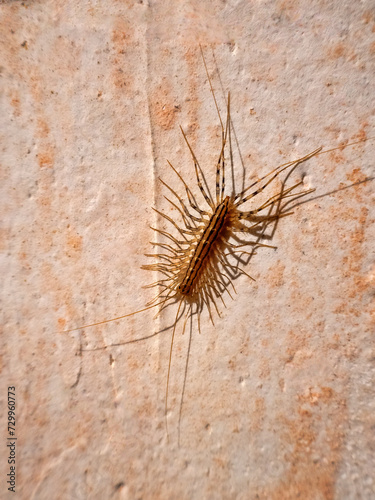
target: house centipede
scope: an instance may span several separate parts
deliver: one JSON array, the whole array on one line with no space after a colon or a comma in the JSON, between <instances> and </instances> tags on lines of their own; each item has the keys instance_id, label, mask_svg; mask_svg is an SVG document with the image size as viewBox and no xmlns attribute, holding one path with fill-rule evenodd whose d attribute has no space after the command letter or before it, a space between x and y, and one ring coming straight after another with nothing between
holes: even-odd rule
<instances>
[{"instance_id":1,"label":"house centipede","mask_svg":"<svg viewBox=\"0 0 375 500\"><path fill-rule=\"evenodd\" d=\"M160 178L162 185L169 191L171 198L165 196L166 200L180 215L182 225L154 207L156 213L174 227L179 236L158 228L150 227L162 240L150 243L158 248L157 253L145 254L147 258L158 259L155 263L142 265L142 269L158 273L162 278L144 287L158 289L158 293L139 310L117 317L63 331L70 332L119 320L158 307L156 318L170 305L177 304L177 311L172 326L165 396L165 414L166 430L168 436L168 400L173 348L177 324L182 320L182 334L189 318L197 317L197 330L201 333L201 315L206 308L210 321L214 325L214 310L219 318L221 314L217 303L218 299L226 306L223 296L225 292L233 300L232 292L237 293L233 282L241 275L254 279L240 265L244 264L244 255L248 262L258 248L277 248L261 242L269 226L278 222L282 218L294 214L287 205L311 193L314 189L296 191L303 183L302 180L287 188L283 182L280 191L252 210L243 210L242 206L260 194L284 172L289 175L297 166L315 156L363 142L362 140L323 151L320 147L300 158L280 165L236 194L233 186L229 194L226 182L226 153L231 131L230 92L226 98L226 119L224 124L220 112L202 48L200 47L202 59L221 129L221 146L216 165L216 177L214 197L207 184L203 171L184 130L180 127L183 137L192 159L197 185L205 204L204 209L178 170L168 161L169 166L175 174L185 193L185 198ZM152 335L132 340L85 350L101 350L140 341L155 336L158 332ZM254 241L244 240L236 235L252 235ZM183 394L180 405L178 432L180 429Z\"/></svg>"}]
</instances>

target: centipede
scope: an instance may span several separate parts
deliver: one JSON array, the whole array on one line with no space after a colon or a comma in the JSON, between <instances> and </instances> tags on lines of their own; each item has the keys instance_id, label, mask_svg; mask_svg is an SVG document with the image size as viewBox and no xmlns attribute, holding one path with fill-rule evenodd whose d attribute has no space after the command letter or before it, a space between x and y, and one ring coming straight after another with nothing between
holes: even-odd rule
<instances>
[{"instance_id":1,"label":"centipede","mask_svg":"<svg viewBox=\"0 0 375 500\"><path fill-rule=\"evenodd\" d=\"M250 280L255 280L245 268L259 248L277 249L275 246L264 243L268 228L277 224L279 220L293 214L293 203L313 192L315 189L303 189L303 179L287 187L286 180L292 171L302 163L316 156L354 145L370 139L361 140L325 150L321 146L302 157L278 166L265 175L236 192L234 183L227 183L228 163L228 147L232 126L230 92L225 97L226 119L222 118L202 47L200 46L201 57L220 126L221 144L214 167L216 174L214 190L211 190L186 132L180 127L183 138L192 160L197 189L192 189L175 166L168 160L167 165L172 171L180 188L173 188L160 177L160 182L167 193L164 197L179 216L178 222L158 208L152 208L171 228L170 232L155 226L150 229L158 236L150 242L155 251L144 255L154 261L141 267L158 275L158 279L143 288L158 289L153 298L140 309L117 317L65 330L66 333L125 319L153 308L157 309L156 318L168 307L175 306L176 310L173 323L170 327L171 333L166 381L164 410L166 431L168 437L168 400L174 342L178 324L184 334L188 320L196 318L197 331L201 333L201 316L207 312L210 322L215 325L215 317L221 318L221 306L226 307L226 296L233 300L236 293L235 281L242 276ZM266 191L283 172L286 178L277 192L257 204L258 195ZM84 350L101 350L125 345L147 339L154 335ZM181 398L179 422L179 428L183 403ZM197 201L197 193L202 200Z\"/></svg>"}]
</instances>

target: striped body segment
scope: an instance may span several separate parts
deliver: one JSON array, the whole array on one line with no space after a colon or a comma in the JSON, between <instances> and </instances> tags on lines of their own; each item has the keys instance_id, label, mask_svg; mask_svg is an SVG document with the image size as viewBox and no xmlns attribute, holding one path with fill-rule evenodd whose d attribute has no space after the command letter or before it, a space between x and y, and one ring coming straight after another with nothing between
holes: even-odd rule
<instances>
[{"instance_id":1,"label":"striped body segment","mask_svg":"<svg viewBox=\"0 0 375 500\"><path fill-rule=\"evenodd\" d=\"M188 295L190 292L199 274L206 257L210 254L210 250L217 239L219 234L225 223L226 217L228 213L230 202L230 197L228 195L216 208L202 234L188 265L186 272L178 288L179 292L183 295Z\"/></svg>"}]
</instances>

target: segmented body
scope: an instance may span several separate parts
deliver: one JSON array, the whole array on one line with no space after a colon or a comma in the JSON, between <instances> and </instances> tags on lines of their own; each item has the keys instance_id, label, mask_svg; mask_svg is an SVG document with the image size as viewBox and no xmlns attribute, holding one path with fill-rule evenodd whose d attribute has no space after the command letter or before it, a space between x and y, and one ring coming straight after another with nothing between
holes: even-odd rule
<instances>
[{"instance_id":1,"label":"segmented body","mask_svg":"<svg viewBox=\"0 0 375 500\"><path fill-rule=\"evenodd\" d=\"M170 233L157 228L151 228L162 236L164 242L152 242L154 246L161 248L168 253L147 254L148 257L156 258L157 262L142 266L142 268L162 274L163 278L145 287L148 288L157 287L160 291L143 309L122 316L79 327L84 328L122 319L158 306L158 315L170 304L177 302L178 306L172 329L165 402L165 413L167 417L169 384L174 336L179 319L184 316L183 332L188 319L197 314L199 332L201 315L206 306L212 323L214 322L211 308L212 304L220 317L220 312L215 299L219 298L225 307L223 295L226 291L230 297L229 285L235 290L233 282L241 273L252 279L242 268L244 254L251 257L257 247L274 247L261 243L268 226L281 218L292 214L287 208L290 202L315 190L295 191L302 181L286 188L284 182L279 192L251 210L243 211L239 207L252 199L264 190L284 171L290 172L299 164L316 155L341 148L334 148L321 152L321 147L303 157L279 166L238 193L232 188L230 194L226 194L225 175L225 162L227 138L230 133L230 101L228 93L226 124L224 128L202 51L202 57L221 127L222 143L216 167L216 196L214 200L205 182L202 170L183 130L181 130L192 157L198 187L208 207L205 211L198 204L192 192L179 172L168 162L185 188L187 202L165 182L161 180L162 184L172 193L176 201L166 198L171 205L180 212L183 223L182 227L164 213L154 209L159 215L168 221L176 228L182 239L178 239ZM252 236L252 240L242 240L237 237L233 240L235 233ZM152 336L111 345L123 345L145 339ZM104 346L93 350L104 349L112 346ZM249 193L253 187L257 188ZM79 330L75 328L67 331Z\"/></svg>"},{"instance_id":2,"label":"segmented body","mask_svg":"<svg viewBox=\"0 0 375 500\"><path fill-rule=\"evenodd\" d=\"M197 280L198 275L202 271L205 261L212 251L214 246L218 241L223 228L226 229L226 221L230 204L230 197L227 195L223 202L218 205L215 210L203 231L200 239L197 244L193 254L190 260L185 274L180 285L178 285L178 291L183 295L189 295L189 294Z\"/></svg>"}]
</instances>

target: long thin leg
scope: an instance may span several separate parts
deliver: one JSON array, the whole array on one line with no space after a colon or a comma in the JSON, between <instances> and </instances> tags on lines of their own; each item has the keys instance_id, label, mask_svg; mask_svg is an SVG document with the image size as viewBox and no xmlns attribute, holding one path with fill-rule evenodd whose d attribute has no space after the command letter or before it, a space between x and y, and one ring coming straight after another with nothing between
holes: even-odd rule
<instances>
[{"instance_id":1,"label":"long thin leg","mask_svg":"<svg viewBox=\"0 0 375 500\"><path fill-rule=\"evenodd\" d=\"M158 246L164 249L169 251L175 255L178 256L178 254L185 253L185 251L181 249L177 249L165 243L157 242L149 242L150 244L154 246Z\"/></svg>"},{"instance_id":2,"label":"long thin leg","mask_svg":"<svg viewBox=\"0 0 375 500\"><path fill-rule=\"evenodd\" d=\"M197 230L198 226L197 225L197 219L200 223L201 221L202 220L195 217L194 217L189 214L188 218L185 213L181 210L181 208L166 196L163 197L180 213L180 214L187 229L193 231ZM189 223L192 222L193 226Z\"/></svg>"},{"instance_id":3,"label":"long thin leg","mask_svg":"<svg viewBox=\"0 0 375 500\"><path fill-rule=\"evenodd\" d=\"M73 331L77 331L86 328L100 325L115 321L143 312L159 305L164 305L167 299L164 300L155 304L151 305L136 311L129 314L124 315L106 320L101 321L71 329L57 332L59 333L68 333ZM173 297L169 297L170 300Z\"/></svg>"},{"instance_id":4,"label":"long thin leg","mask_svg":"<svg viewBox=\"0 0 375 500\"><path fill-rule=\"evenodd\" d=\"M242 198L247 191L266 178L271 175L275 172L283 167L288 168L288 167L301 162L313 156L317 156L338 150L342 150L348 147L359 144L366 141L374 139L375 137L369 137L371 138L364 139L357 141L352 142L345 145L340 146L326 150L322 150L322 146L315 151L305 157L298 159L294 161L285 163L280 165L264 176L250 185L242 191L235 196L235 200Z\"/></svg>"},{"instance_id":5,"label":"long thin leg","mask_svg":"<svg viewBox=\"0 0 375 500\"><path fill-rule=\"evenodd\" d=\"M150 226L151 229L163 235L168 238L172 241L180 248L181 248L181 245L185 245L188 243L185 241L178 240L175 238L170 234L165 231L159 229L154 227Z\"/></svg>"},{"instance_id":6,"label":"long thin leg","mask_svg":"<svg viewBox=\"0 0 375 500\"><path fill-rule=\"evenodd\" d=\"M180 125L180 128L186 143L190 151L191 155L193 159L196 175L198 185L201 192L207 203L210 207L212 209L214 209L214 205L210 192L206 183L205 180L204 180L207 191L207 194L206 192L200 178L199 171L204 179L203 173L198 161L188 140L184 131Z\"/></svg>"},{"instance_id":7,"label":"long thin leg","mask_svg":"<svg viewBox=\"0 0 375 500\"><path fill-rule=\"evenodd\" d=\"M176 327L180 309L183 302L183 299L181 299L178 308L176 316L172 335L170 348L169 361L168 367L167 382L166 388L165 405L165 418L167 437L169 441L168 422L167 418L168 404L169 382L170 378L170 372L172 355L174 338Z\"/></svg>"},{"instance_id":8,"label":"long thin leg","mask_svg":"<svg viewBox=\"0 0 375 500\"><path fill-rule=\"evenodd\" d=\"M181 229L175 221L171 218L162 212L153 207L152 208L153 210L161 216L170 222L178 231L183 237L185 240L187 239L185 235L186 234L192 235L196 233L193 232L188 230Z\"/></svg>"},{"instance_id":9,"label":"long thin leg","mask_svg":"<svg viewBox=\"0 0 375 500\"><path fill-rule=\"evenodd\" d=\"M320 152L322 148L320 147L303 157L294 161L282 165L278 167L268 174L247 188L239 195L240 199L235 204L236 207L244 203L264 190L278 175L286 169L294 165L296 165L305 161L316 155ZM274 172L276 172L265 184L255 191L245 197L242 196L246 191L256 184L260 182Z\"/></svg>"},{"instance_id":10,"label":"long thin leg","mask_svg":"<svg viewBox=\"0 0 375 500\"><path fill-rule=\"evenodd\" d=\"M223 129L224 131L223 123L221 117L221 116L218 105L216 99L212 84L211 79L209 75L207 66L202 47L203 46L199 45L201 54L203 61L210 88L214 101L215 105L218 115L222 131Z\"/></svg>"},{"instance_id":11,"label":"long thin leg","mask_svg":"<svg viewBox=\"0 0 375 500\"><path fill-rule=\"evenodd\" d=\"M209 315L212 325L215 326L212 314L211 308L209 304L209 302L205 296L207 293L205 289L202 289L202 299L203 301L206 305L209 312Z\"/></svg>"},{"instance_id":12,"label":"long thin leg","mask_svg":"<svg viewBox=\"0 0 375 500\"><path fill-rule=\"evenodd\" d=\"M201 210L198 206L193 194L182 177L179 173L169 161L167 161L169 165L184 184L189 202L190 206L195 210L202 215L211 216L208 212ZM168 186L160 179L162 183L164 183L172 192L172 189ZM179 198L177 195L176 196Z\"/></svg>"},{"instance_id":13,"label":"long thin leg","mask_svg":"<svg viewBox=\"0 0 375 500\"><path fill-rule=\"evenodd\" d=\"M187 351L185 367L184 374L183 386L181 396L179 413L178 430L178 446L180 446L180 435L181 425L182 411L185 392L187 379L188 366L189 362L191 346L192 338L192 315L190 315L190 330L188 347Z\"/></svg>"},{"instance_id":14,"label":"long thin leg","mask_svg":"<svg viewBox=\"0 0 375 500\"><path fill-rule=\"evenodd\" d=\"M222 200L222 198L220 195L221 191L223 191L223 184L222 186L222 190L220 190L220 172L222 172L222 179L224 179L225 178L224 173L225 164L224 155L225 141L224 132L222 132L222 146L219 158L217 163L216 174L216 202L217 206Z\"/></svg>"},{"instance_id":15,"label":"long thin leg","mask_svg":"<svg viewBox=\"0 0 375 500\"><path fill-rule=\"evenodd\" d=\"M200 46L200 50L209 84L211 93L213 97L220 123L222 134L222 147L217 165L216 176L216 203L218 204L223 201L224 197L225 181L225 167L224 152L229 125L230 119L230 94L228 94L227 113L227 120L225 132L219 108L217 102L212 83L208 70L202 47ZM221 190L220 187L220 170L221 172Z\"/></svg>"},{"instance_id":16,"label":"long thin leg","mask_svg":"<svg viewBox=\"0 0 375 500\"><path fill-rule=\"evenodd\" d=\"M230 120L230 95L228 92L227 115L226 127L225 132L222 128L222 146L217 164L216 173L216 201L217 205L222 202L224 198L225 184L225 156L224 158L225 148ZM221 188L220 185L220 172L221 174Z\"/></svg>"},{"instance_id":17,"label":"long thin leg","mask_svg":"<svg viewBox=\"0 0 375 500\"><path fill-rule=\"evenodd\" d=\"M223 144L223 149L225 144L227 139L228 133L230 137L230 126L231 122L230 111L230 93L228 92L227 113L227 119L225 135L223 143ZM221 203L224 199L225 185L225 167L224 148L223 150L222 163L222 169L221 190Z\"/></svg>"},{"instance_id":18,"label":"long thin leg","mask_svg":"<svg viewBox=\"0 0 375 500\"><path fill-rule=\"evenodd\" d=\"M289 193L301 184L301 181L285 191L277 194L272 197L259 207L258 209L246 212L239 211L239 219L246 219L251 220L251 216L255 215L259 212L272 205L279 202L286 198L293 196L297 196L298 197L302 195L306 195L311 193L315 191L315 189L306 190L304 192L288 194ZM281 214L279 215L273 215L269 216L268 220L273 220L271 219L279 218L287 214Z\"/></svg>"}]
</instances>

